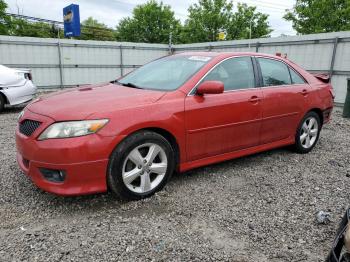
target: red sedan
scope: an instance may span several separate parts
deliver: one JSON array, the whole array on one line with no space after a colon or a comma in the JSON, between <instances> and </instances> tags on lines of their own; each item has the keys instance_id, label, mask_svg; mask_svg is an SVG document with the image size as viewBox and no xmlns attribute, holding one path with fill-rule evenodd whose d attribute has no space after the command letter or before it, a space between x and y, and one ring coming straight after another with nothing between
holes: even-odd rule
<instances>
[{"instance_id":1,"label":"red sedan","mask_svg":"<svg viewBox=\"0 0 350 262\"><path fill-rule=\"evenodd\" d=\"M288 60L269 55L253 53L227 53L199 52L173 55L156 60L111 83L87 86L54 94L37 100L28 105L20 115L16 135L18 164L37 186L49 192L61 195L76 195L103 192L109 189L121 197L129 199L138 199L150 196L164 186L174 171L182 171L283 146L292 145L298 153L309 153L317 143L322 126L329 121L333 105L333 92L330 84L315 77Z\"/></svg>"}]
</instances>

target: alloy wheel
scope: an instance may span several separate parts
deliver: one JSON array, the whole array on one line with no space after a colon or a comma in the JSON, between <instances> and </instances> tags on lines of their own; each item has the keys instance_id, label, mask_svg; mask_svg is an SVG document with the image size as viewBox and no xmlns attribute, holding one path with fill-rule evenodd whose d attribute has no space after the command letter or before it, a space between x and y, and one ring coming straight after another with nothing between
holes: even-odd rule
<instances>
[{"instance_id":1,"label":"alloy wheel","mask_svg":"<svg viewBox=\"0 0 350 262\"><path fill-rule=\"evenodd\" d=\"M300 142L303 148L308 149L312 147L315 143L316 142L319 130L318 123L316 119L316 118L311 116L311 117L306 118L302 126L300 136Z\"/></svg>"},{"instance_id":2,"label":"alloy wheel","mask_svg":"<svg viewBox=\"0 0 350 262\"><path fill-rule=\"evenodd\" d=\"M156 188L163 180L165 176L167 170L168 164L168 160L164 149L160 146L154 143L147 143L136 147L128 154L124 161L123 165L122 174L122 178L125 185L128 189L135 193L146 193Z\"/></svg>"}]
</instances>

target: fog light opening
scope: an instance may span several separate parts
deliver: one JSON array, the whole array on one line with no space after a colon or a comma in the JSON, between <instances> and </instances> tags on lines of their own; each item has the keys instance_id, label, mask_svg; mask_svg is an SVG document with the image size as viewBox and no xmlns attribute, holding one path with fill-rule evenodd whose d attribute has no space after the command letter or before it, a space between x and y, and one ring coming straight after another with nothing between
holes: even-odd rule
<instances>
[{"instance_id":1,"label":"fog light opening","mask_svg":"<svg viewBox=\"0 0 350 262\"><path fill-rule=\"evenodd\" d=\"M30 161L24 158L22 159L23 165L27 168L29 168L29 163Z\"/></svg>"},{"instance_id":2,"label":"fog light opening","mask_svg":"<svg viewBox=\"0 0 350 262\"><path fill-rule=\"evenodd\" d=\"M43 168L39 168L40 171L44 178L49 181L52 182L56 183L60 183L64 182L64 181L66 177L66 172L62 170L56 170Z\"/></svg>"}]
</instances>

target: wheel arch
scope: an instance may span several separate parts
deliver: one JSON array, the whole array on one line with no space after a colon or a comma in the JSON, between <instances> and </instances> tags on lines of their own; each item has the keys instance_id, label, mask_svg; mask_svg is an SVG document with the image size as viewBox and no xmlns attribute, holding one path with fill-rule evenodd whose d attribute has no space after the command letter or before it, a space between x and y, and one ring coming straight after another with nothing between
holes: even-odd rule
<instances>
[{"instance_id":1,"label":"wheel arch","mask_svg":"<svg viewBox=\"0 0 350 262\"><path fill-rule=\"evenodd\" d=\"M180 150L178 142L175 136L169 131L163 128L157 127L148 127L150 128L146 128L140 129L129 135L131 135L134 133L142 131L151 131L156 133L164 137L171 145L175 153L175 169L178 170L178 168L180 160Z\"/></svg>"},{"instance_id":2,"label":"wheel arch","mask_svg":"<svg viewBox=\"0 0 350 262\"><path fill-rule=\"evenodd\" d=\"M4 98L5 102L5 104L9 104L9 101L7 97L2 91L0 88L0 96L2 96Z\"/></svg>"},{"instance_id":3,"label":"wheel arch","mask_svg":"<svg viewBox=\"0 0 350 262\"><path fill-rule=\"evenodd\" d=\"M133 135L140 132L144 131L148 131L156 133L160 135L166 139L170 144L174 151L175 155L175 162L174 167L175 165L174 171L177 172L179 171L180 157L180 148L177 140L175 136L169 131L163 128L157 127L146 127L134 130L123 137L115 146L109 158L108 164L107 168L106 181L107 190L110 191L111 189L108 172L109 172L111 165L111 157L114 151L124 140Z\"/></svg>"},{"instance_id":4,"label":"wheel arch","mask_svg":"<svg viewBox=\"0 0 350 262\"><path fill-rule=\"evenodd\" d=\"M179 168L181 152L179 143L174 134L170 131L162 127L157 127L152 126L148 127L144 127L137 129L135 129L125 135L125 137L120 141L118 143L115 147L115 148L126 139L136 133L144 131L150 131L158 134L162 136L169 142L173 149L175 154L175 169L177 172Z\"/></svg>"},{"instance_id":5,"label":"wheel arch","mask_svg":"<svg viewBox=\"0 0 350 262\"><path fill-rule=\"evenodd\" d=\"M324 122L323 111L319 108L313 108L306 113L306 114L310 112L314 112L318 114L319 117L321 122L321 126L322 126Z\"/></svg>"}]
</instances>

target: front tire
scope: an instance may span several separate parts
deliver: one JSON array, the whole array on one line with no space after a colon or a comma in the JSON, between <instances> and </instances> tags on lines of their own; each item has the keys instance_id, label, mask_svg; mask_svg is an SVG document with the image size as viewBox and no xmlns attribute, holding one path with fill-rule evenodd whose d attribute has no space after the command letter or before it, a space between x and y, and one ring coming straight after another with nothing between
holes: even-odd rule
<instances>
[{"instance_id":1,"label":"front tire","mask_svg":"<svg viewBox=\"0 0 350 262\"><path fill-rule=\"evenodd\" d=\"M314 148L318 141L320 133L322 127L321 122L319 115L315 112L311 111L311 112L307 113L302 120L299 125L295 136L295 143L294 148L296 152L303 154L308 153Z\"/></svg>"},{"instance_id":2,"label":"front tire","mask_svg":"<svg viewBox=\"0 0 350 262\"><path fill-rule=\"evenodd\" d=\"M174 151L170 143L162 136L154 132L148 131L140 131L128 137L118 145L111 155L108 169L107 180L108 185L111 191L123 199L130 200L136 200L148 197L152 195L163 188L174 171L175 162Z\"/></svg>"},{"instance_id":3,"label":"front tire","mask_svg":"<svg viewBox=\"0 0 350 262\"><path fill-rule=\"evenodd\" d=\"M4 97L0 92L0 112L2 112L4 108L5 104L5 102L6 102Z\"/></svg>"}]
</instances>

